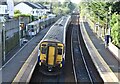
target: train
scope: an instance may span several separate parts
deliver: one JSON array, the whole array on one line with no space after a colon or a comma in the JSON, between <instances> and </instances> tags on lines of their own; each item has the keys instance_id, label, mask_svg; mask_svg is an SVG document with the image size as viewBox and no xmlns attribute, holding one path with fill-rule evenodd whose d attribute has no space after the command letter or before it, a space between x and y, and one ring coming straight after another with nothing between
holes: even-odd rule
<instances>
[{"instance_id":1,"label":"train","mask_svg":"<svg viewBox=\"0 0 120 84\"><path fill-rule=\"evenodd\" d=\"M39 19L38 21L34 21L26 25L26 31L28 31L28 35L31 36L35 36L38 32L39 34L40 27L39 26L39 22L40 24Z\"/></svg>"},{"instance_id":2,"label":"train","mask_svg":"<svg viewBox=\"0 0 120 84\"><path fill-rule=\"evenodd\" d=\"M56 23L51 26L49 30L46 34L41 41L39 45L38 52L38 63L39 69L43 74L50 75L57 75L61 73L64 67L65 63L65 52L66 42L65 44L66 34L67 28L71 21L71 16L69 15L65 15L67 16L62 16L61 18L56 21Z\"/></svg>"},{"instance_id":3,"label":"train","mask_svg":"<svg viewBox=\"0 0 120 84\"><path fill-rule=\"evenodd\" d=\"M34 21L27 24L26 27L27 36L34 36L38 34L40 30L41 29L46 27L50 25L56 21L57 19L58 18L59 18L59 16L57 17L51 17L39 20Z\"/></svg>"}]
</instances>

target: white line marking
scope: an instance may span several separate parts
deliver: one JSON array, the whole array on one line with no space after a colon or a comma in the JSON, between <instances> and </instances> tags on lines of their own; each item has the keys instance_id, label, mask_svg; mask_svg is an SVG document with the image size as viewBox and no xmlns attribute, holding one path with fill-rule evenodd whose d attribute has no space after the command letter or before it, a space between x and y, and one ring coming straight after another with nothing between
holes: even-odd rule
<instances>
[{"instance_id":1,"label":"white line marking","mask_svg":"<svg viewBox=\"0 0 120 84\"><path fill-rule=\"evenodd\" d=\"M10 58L0 69L0 71L13 59L25 46L32 41L35 37L34 37L26 43L23 47Z\"/></svg>"}]
</instances>

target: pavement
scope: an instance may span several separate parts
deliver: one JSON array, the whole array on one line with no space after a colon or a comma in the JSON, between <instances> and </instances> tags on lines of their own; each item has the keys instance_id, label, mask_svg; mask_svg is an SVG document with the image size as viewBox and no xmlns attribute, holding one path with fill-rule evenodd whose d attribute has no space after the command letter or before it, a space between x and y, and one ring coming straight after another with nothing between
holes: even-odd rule
<instances>
[{"instance_id":1,"label":"pavement","mask_svg":"<svg viewBox=\"0 0 120 84\"><path fill-rule=\"evenodd\" d=\"M16 51L8 53L12 56L12 59L6 63L5 62L5 66L4 64L0 71L2 70L2 82L5 83L11 83L22 66L25 62L26 60L29 56L36 46L44 36L49 29L50 27L46 28L45 28L40 31L36 36L32 38L29 42L25 44L25 46L19 49L18 47L16 50Z\"/></svg>"},{"instance_id":2,"label":"pavement","mask_svg":"<svg viewBox=\"0 0 120 84\"><path fill-rule=\"evenodd\" d=\"M118 78L120 81L120 61L119 63L118 59L116 59L114 55L106 48L105 47L104 41L102 39L98 38L96 34L93 32L88 23L89 22L83 22L83 23L90 38L93 44L99 53L105 61L110 68Z\"/></svg>"},{"instance_id":3,"label":"pavement","mask_svg":"<svg viewBox=\"0 0 120 84\"><path fill-rule=\"evenodd\" d=\"M2 65L4 65L14 56L12 55L16 55L14 54L19 51L22 47L26 46L26 43L23 43L20 47L19 44L17 46L16 44L16 48L15 46L11 51L6 54L6 56L5 61L0 60L2 61ZM25 38L29 41L33 39L31 38L35 38L33 37L27 37Z\"/></svg>"}]
</instances>

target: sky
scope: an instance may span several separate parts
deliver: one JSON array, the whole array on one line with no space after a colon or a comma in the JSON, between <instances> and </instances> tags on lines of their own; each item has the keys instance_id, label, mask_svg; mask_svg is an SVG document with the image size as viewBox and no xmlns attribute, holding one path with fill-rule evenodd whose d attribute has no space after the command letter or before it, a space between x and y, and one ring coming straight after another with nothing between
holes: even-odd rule
<instances>
[{"instance_id":1,"label":"sky","mask_svg":"<svg viewBox=\"0 0 120 84\"><path fill-rule=\"evenodd\" d=\"M73 2L77 4L82 0L71 0L71 2Z\"/></svg>"}]
</instances>

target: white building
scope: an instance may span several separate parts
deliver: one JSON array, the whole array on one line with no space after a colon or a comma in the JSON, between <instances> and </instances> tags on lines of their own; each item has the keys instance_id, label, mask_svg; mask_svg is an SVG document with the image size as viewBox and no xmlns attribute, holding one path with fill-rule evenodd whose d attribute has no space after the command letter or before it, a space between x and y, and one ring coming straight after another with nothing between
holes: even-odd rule
<instances>
[{"instance_id":1,"label":"white building","mask_svg":"<svg viewBox=\"0 0 120 84\"><path fill-rule=\"evenodd\" d=\"M8 15L10 16L8 17L12 18L14 15L14 4L13 0L4 0L0 2L0 15L5 15L3 16Z\"/></svg>"},{"instance_id":2,"label":"white building","mask_svg":"<svg viewBox=\"0 0 120 84\"><path fill-rule=\"evenodd\" d=\"M0 13L1 15L5 14L9 14L8 13L7 3L6 2L2 2L0 5Z\"/></svg>"},{"instance_id":3,"label":"white building","mask_svg":"<svg viewBox=\"0 0 120 84\"><path fill-rule=\"evenodd\" d=\"M31 2L21 2L17 4L14 8L14 10L18 10L23 14L30 14L34 16L41 16L45 14L44 11L44 9L40 6Z\"/></svg>"},{"instance_id":4,"label":"white building","mask_svg":"<svg viewBox=\"0 0 120 84\"><path fill-rule=\"evenodd\" d=\"M43 14L47 14L47 12L50 12L50 9L49 9L45 6L39 3L35 3L43 9L41 10Z\"/></svg>"}]
</instances>

